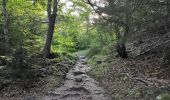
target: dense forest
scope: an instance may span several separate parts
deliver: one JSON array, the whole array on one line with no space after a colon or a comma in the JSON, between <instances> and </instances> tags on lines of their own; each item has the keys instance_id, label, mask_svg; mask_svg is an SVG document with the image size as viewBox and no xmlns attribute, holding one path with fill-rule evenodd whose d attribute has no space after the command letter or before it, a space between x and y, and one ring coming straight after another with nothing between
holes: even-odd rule
<instances>
[{"instance_id":1,"label":"dense forest","mask_svg":"<svg viewBox=\"0 0 170 100\"><path fill-rule=\"evenodd\" d=\"M170 100L170 0L1 0L0 3L0 82L0 100Z\"/></svg>"}]
</instances>

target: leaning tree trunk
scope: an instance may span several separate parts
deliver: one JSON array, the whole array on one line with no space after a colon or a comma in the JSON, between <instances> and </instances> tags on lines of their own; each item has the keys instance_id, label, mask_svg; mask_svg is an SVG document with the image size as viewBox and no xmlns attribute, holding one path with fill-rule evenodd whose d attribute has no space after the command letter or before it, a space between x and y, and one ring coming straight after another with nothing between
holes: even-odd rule
<instances>
[{"instance_id":1,"label":"leaning tree trunk","mask_svg":"<svg viewBox=\"0 0 170 100\"><path fill-rule=\"evenodd\" d=\"M47 8L48 16L49 23L48 24L48 29L47 34L46 41L43 52L43 57L45 58L49 58L50 54L52 41L54 32L55 25L55 21L57 16L57 9L58 11L57 7L59 2L57 1L59 0L54 0L54 1L52 5L52 0L48 0L48 4ZM53 4L53 12L52 10L51 12L51 8Z\"/></svg>"},{"instance_id":2,"label":"leaning tree trunk","mask_svg":"<svg viewBox=\"0 0 170 100\"><path fill-rule=\"evenodd\" d=\"M8 55L9 51L9 38L8 34L9 36L8 30L7 17L6 3L6 0L4 0L2 1L2 5L3 19L3 28L5 41L6 51L6 55Z\"/></svg>"}]
</instances>

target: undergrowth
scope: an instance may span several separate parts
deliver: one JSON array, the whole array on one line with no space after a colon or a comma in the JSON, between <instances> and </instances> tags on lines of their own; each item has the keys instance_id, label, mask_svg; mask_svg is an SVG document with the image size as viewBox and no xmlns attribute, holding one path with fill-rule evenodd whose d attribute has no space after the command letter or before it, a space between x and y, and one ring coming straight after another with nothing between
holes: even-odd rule
<instances>
[{"instance_id":1,"label":"undergrowth","mask_svg":"<svg viewBox=\"0 0 170 100\"><path fill-rule=\"evenodd\" d=\"M36 97L38 96L43 97L44 95L45 94L57 87L61 86L66 76L66 73L73 67L76 62L76 57L70 54L62 53L64 54L56 54L54 55L58 55L57 58L52 59L48 59L44 60L42 58L36 57L31 57L25 56L25 57L22 62L22 64L18 62L18 58L12 58L13 60L7 64L9 65L7 67L5 64L1 65L0 74L0 99L2 100L9 99L13 97L16 97L13 99L24 99L30 96L34 96ZM16 61L17 59L17 63Z\"/></svg>"}]
</instances>

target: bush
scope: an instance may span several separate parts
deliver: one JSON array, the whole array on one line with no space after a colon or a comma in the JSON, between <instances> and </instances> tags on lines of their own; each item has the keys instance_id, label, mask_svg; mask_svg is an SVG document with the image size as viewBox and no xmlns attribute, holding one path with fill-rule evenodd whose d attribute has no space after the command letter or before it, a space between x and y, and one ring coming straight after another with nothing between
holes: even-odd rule
<instances>
[{"instance_id":1,"label":"bush","mask_svg":"<svg viewBox=\"0 0 170 100\"><path fill-rule=\"evenodd\" d=\"M87 57L91 57L99 53L100 53L100 48L96 47L93 47L92 49L91 47L87 54Z\"/></svg>"}]
</instances>

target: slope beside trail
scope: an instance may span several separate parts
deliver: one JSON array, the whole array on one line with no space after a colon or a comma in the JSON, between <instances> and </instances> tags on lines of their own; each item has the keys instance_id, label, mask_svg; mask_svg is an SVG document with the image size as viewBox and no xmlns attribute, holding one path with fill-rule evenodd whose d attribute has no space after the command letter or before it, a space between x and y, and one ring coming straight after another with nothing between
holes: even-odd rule
<instances>
[{"instance_id":1,"label":"slope beside trail","mask_svg":"<svg viewBox=\"0 0 170 100\"><path fill-rule=\"evenodd\" d=\"M85 73L87 73L89 69L86 64L86 58L82 56L81 56L77 62L77 63L74 68L71 69L67 74L66 79L64 85L59 88L58 88L53 91L49 93L48 94L45 98L45 100L111 100L111 99L106 93L103 88L99 87L97 82L89 76Z\"/></svg>"}]
</instances>

